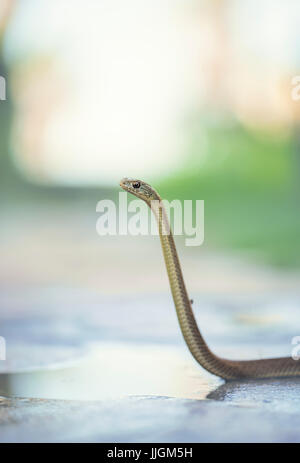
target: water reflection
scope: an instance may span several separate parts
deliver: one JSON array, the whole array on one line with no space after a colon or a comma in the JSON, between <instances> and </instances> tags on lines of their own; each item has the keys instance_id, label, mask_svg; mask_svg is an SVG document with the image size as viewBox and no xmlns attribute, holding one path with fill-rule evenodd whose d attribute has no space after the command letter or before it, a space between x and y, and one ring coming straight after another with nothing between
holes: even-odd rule
<instances>
[{"instance_id":1,"label":"water reflection","mask_svg":"<svg viewBox=\"0 0 300 463\"><path fill-rule=\"evenodd\" d=\"M244 407L256 408L260 407L290 412L300 411L300 378L291 378L237 381L227 383L207 373L201 368L179 347L130 344L125 343L119 344L98 343L93 345L88 355L72 362L67 362L47 368L11 373L4 373L0 375L0 395L7 397L16 397L73 400L99 400L112 399L133 396L162 396L203 400L221 401Z\"/></svg>"},{"instance_id":2,"label":"water reflection","mask_svg":"<svg viewBox=\"0 0 300 463\"><path fill-rule=\"evenodd\" d=\"M3 374L0 375L0 395L9 396L56 399L89 400L97 400L135 395L153 395L186 398L202 399L220 383L218 379L209 375L197 366L192 359L187 361L181 349L168 346L162 346L127 344L98 344L93 346L89 355L77 361L67 365L63 364L59 367Z\"/></svg>"}]
</instances>

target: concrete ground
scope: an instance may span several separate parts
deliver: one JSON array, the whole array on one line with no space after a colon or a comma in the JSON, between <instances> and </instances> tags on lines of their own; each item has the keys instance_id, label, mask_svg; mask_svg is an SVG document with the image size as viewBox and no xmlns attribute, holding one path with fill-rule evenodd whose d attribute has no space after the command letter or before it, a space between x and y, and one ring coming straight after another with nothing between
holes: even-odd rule
<instances>
[{"instance_id":1,"label":"concrete ground","mask_svg":"<svg viewBox=\"0 0 300 463\"><path fill-rule=\"evenodd\" d=\"M226 383L204 371L192 358L183 341L178 326L157 237L98 237L95 231L95 204L87 204L89 215L75 209L56 208L7 210L0 234L0 335L6 339L6 360L0 361L0 442L102 442L300 442L300 380L275 380ZM299 273L277 271L250 261L249 256L220 255L205 247L198 249L184 248L178 239L184 273L199 325L210 346L216 353L233 358L257 358L291 354L293 337L300 335L300 306Z\"/></svg>"}]
</instances>

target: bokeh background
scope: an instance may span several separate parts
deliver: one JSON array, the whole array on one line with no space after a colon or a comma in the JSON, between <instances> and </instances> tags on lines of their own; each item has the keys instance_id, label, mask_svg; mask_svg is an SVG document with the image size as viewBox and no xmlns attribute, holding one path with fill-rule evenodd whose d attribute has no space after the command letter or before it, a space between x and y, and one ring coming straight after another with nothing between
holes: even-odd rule
<instances>
[{"instance_id":1,"label":"bokeh background","mask_svg":"<svg viewBox=\"0 0 300 463\"><path fill-rule=\"evenodd\" d=\"M300 267L299 177L300 173L299 134L300 103L292 100L292 78L299 72L300 60L298 19L300 4L296 1L244 1L224 0L100 1L23 1L1 0L1 73L7 80L7 100L0 105L1 125L1 203L13 221L9 234L14 231L24 239L24 221L31 224L34 217L48 220L59 239L60 219L68 220L73 209L81 209L81 202L98 199L115 193L121 176L136 176L153 182L167 199L204 199L206 206L206 236L204 248L238 250L250 257L277 266ZM38 247L40 238L36 229L35 242Z\"/></svg>"}]
</instances>

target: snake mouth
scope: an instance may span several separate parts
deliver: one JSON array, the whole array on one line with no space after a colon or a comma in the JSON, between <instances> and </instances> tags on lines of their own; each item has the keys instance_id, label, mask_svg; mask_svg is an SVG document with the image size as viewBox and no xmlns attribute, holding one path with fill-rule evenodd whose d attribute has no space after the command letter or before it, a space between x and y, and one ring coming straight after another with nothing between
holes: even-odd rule
<instances>
[{"instance_id":1,"label":"snake mouth","mask_svg":"<svg viewBox=\"0 0 300 463\"><path fill-rule=\"evenodd\" d=\"M127 191L130 192L131 192L131 190L129 186L129 179L125 177L121 179L119 185L120 183L121 188L122 188Z\"/></svg>"}]
</instances>

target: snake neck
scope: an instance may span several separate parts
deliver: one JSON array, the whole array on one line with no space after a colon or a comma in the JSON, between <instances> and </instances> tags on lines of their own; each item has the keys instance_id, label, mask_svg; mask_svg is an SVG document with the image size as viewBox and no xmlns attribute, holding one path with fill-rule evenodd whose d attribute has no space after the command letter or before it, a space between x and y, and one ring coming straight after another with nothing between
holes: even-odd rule
<instances>
[{"instance_id":1,"label":"snake neck","mask_svg":"<svg viewBox=\"0 0 300 463\"><path fill-rule=\"evenodd\" d=\"M161 244L173 299L175 306L178 319L182 334L189 349L196 361L207 370L216 375L220 376L220 365L221 359L214 355L210 350L200 332L196 322L192 308L190 299L187 292L174 240L165 208L162 201L158 201L155 208L151 207L157 220Z\"/></svg>"}]
</instances>

